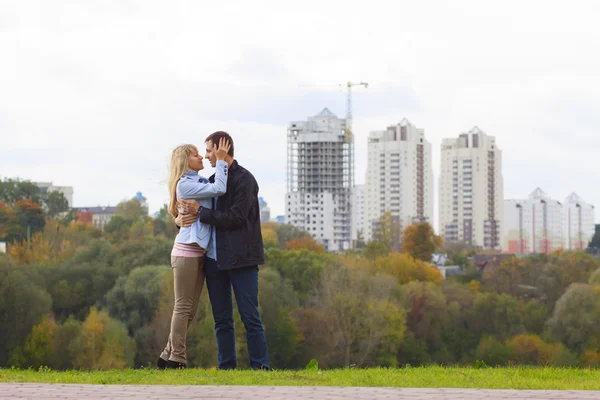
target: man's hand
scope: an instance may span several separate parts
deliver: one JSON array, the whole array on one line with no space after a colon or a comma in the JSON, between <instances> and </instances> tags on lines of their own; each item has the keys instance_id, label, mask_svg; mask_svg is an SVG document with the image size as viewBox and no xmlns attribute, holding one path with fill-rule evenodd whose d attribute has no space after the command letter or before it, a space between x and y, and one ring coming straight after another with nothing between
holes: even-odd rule
<instances>
[{"instance_id":1,"label":"man's hand","mask_svg":"<svg viewBox=\"0 0 600 400\"><path fill-rule=\"evenodd\" d=\"M176 225L180 227L188 227L198 220L198 215L194 214L180 214L176 217L175 221Z\"/></svg>"},{"instance_id":2,"label":"man's hand","mask_svg":"<svg viewBox=\"0 0 600 400\"><path fill-rule=\"evenodd\" d=\"M187 200L179 199L178 202L178 209L181 214L191 214L196 215L200 206L200 204L195 200Z\"/></svg>"}]
</instances>

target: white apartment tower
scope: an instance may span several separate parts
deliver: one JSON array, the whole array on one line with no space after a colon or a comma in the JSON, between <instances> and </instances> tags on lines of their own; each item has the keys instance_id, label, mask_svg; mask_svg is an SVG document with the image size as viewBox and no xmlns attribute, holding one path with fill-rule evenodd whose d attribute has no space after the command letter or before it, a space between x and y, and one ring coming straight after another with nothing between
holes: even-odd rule
<instances>
[{"instance_id":1,"label":"white apartment tower","mask_svg":"<svg viewBox=\"0 0 600 400\"><path fill-rule=\"evenodd\" d=\"M503 246L503 251L514 254L549 253L563 248L563 205L558 201L551 198L538 187L527 199L518 200L512 199L504 201Z\"/></svg>"},{"instance_id":2,"label":"white apartment tower","mask_svg":"<svg viewBox=\"0 0 600 400\"><path fill-rule=\"evenodd\" d=\"M565 200L563 211L563 217L565 234L564 239L564 250L582 250L586 249L595 232L595 210L593 205L588 204L576 194L572 193Z\"/></svg>"},{"instance_id":3,"label":"white apartment tower","mask_svg":"<svg viewBox=\"0 0 600 400\"><path fill-rule=\"evenodd\" d=\"M370 133L368 140L368 160L366 176L365 209L364 218L365 239L369 241L373 239L373 235L380 218L385 212L390 211L394 220L399 228L398 237L401 242L403 229L412 223L425 222L433 223L433 173L432 168L431 145L425 138L424 130L416 127L404 118L400 123L389 127L383 131L374 131Z\"/></svg>"},{"instance_id":4,"label":"white apartment tower","mask_svg":"<svg viewBox=\"0 0 600 400\"><path fill-rule=\"evenodd\" d=\"M307 231L329 251L342 251L351 248L352 230L351 192L352 188L354 163L352 151L352 139L346 135L346 119L340 119L326 108L306 121L291 122L287 131L287 183L286 206L286 222Z\"/></svg>"},{"instance_id":5,"label":"white apartment tower","mask_svg":"<svg viewBox=\"0 0 600 400\"><path fill-rule=\"evenodd\" d=\"M497 148L494 137L488 135L475 126L467 133L460 134L458 138L444 139L441 148L441 167L439 185L439 231L446 242L463 242L477 247L500 250L501 225L503 220L503 183L501 159L501 151Z\"/></svg>"}]
</instances>

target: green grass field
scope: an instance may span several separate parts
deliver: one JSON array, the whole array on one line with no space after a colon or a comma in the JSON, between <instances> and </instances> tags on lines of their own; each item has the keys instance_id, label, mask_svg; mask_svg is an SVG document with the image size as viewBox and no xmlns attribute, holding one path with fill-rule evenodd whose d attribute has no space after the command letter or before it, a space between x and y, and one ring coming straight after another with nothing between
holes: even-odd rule
<instances>
[{"instance_id":1,"label":"green grass field","mask_svg":"<svg viewBox=\"0 0 600 400\"><path fill-rule=\"evenodd\" d=\"M421 367L397 369L365 369L286 371L256 372L247 370L223 371L197 369L161 371L153 369L100 371L89 372L75 371L67 371L0 369L0 382L64 383L94 384L189 385L236 385L317 386L357 386L380 387L447 388L533 389L565 389L600 390L600 370L582 369L538 368L462 368Z\"/></svg>"}]
</instances>

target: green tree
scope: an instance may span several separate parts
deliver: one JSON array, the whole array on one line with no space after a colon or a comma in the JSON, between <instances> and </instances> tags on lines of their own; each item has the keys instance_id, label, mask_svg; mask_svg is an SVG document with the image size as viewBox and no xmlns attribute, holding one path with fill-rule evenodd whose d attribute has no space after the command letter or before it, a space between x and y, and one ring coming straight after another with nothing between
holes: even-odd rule
<instances>
[{"instance_id":1,"label":"green tree","mask_svg":"<svg viewBox=\"0 0 600 400\"><path fill-rule=\"evenodd\" d=\"M131 199L133 200L124 201L117 204L116 211L116 216L121 217L127 221L131 221L132 223L138 221L145 221L148 216L147 211L141 204L137 199Z\"/></svg>"},{"instance_id":2,"label":"green tree","mask_svg":"<svg viewBox=\"0 0 600 400\"><path fill-rule=\"evenodd\" d=\"M477 295L473 304L473 308L471 325L476 333L480 335L493 335L500 340L504 340L510 337L524 332L525 328L523 322L523 313L522 308L519 303L515 298L504 294L490 293L481 293Z\"/></svg>"},{"instance_id":3,"label":"green tree","mask_svg":"<svg viewBox=\"0 0 600 400\"><path fill-rule=\"evenodd\" d=\"M135 268L128 276L123 276L118 278L115 285L106 295L106 304L110 315L125 323L128 329L130 335L134 335L135 330L149 323L153 318L157 310L160 291L160 286L165 274L171 273L171 268L167 266L147 266Z\"/></svg>"},{"instance_id":4,"label":"green tree","mask_svg":"<svg viewBox=\"0 0 600 400\"><path fill-rule=\"evenodd\" d=\"M265 329L270 356L270 361L273 368L286 369L297 367L294 363L299 354L299 344L301 337L300 333L292 316L292 311L298 307L299 300L290 282L286 279L282 279L278 272L270 268L261 270L259 281L261 316Z\"/></svg>"},{"instance_id":5,"label":"green tree","mask_svg":"<svg viewBox=\"0 0 600 400\"><path fill-rule=\"evenodd\" d=\"M57 191L53 191L46 194L43 198L43 202L45 206L47 215L49 219L54 219L60 215L60 214L69 210L68 200L65 197L63 193Z\"/></svg>"},{"instance_id":6,"label":"green tree","mask_svg":"<svg viewBox=\"0 0 600 400\"><path fill-rule=\"evenodd\" d=\"M168 238L174 238L177 234L178 230L175 223L173 218L168 212L168 207L166 203L159 211L153 221L154 225L154 234L164 236Z\"/></svg>"},{"instance_id":7,"label":"green tree","mask_svg":"<svg viewBox=\"0 0 600 400\"><path fill-rule=\"evenodd\" d=\"M386 211L378 220L375 225L373 233L373 242L377 242L382 249L389 251L400 251L400 241L401 227L398 218L392 215L391 211Z\"/></svg>"},{"instance_id":8,"label":"green tree","mask_svg":"<svg viewBox=\"0 0 600 400\"><path fill-rule=\"evenodd\" d=\"M297 293L301 300L313 294L321 278L321 275L326 268L336 262L334 257L330 254L322 254L311 252L307 250L284 251L274 248L265 251L266 267L270 267L277 271L283 279L289 281L293 288Z\"/></svg>"},{"instance_id":9,"label":"green tree","mask_svg":"<svg viewBox=\"0 0 600 400\"><path fill-rule=\"evenodd\" d=\"M19 179L5 179L0 182L0 201L11 205L23 199L27 199L41 205L42 197L42 193L38 186L28 181L22 181Z\"/></svg>"},{"instance_id":10,"label":"green tree","mask_svg":"<svg viewBox=\"0 0 600 400\"><path fill-rule=\"evenodd\" d=\"M14 266L7 257L2 256L0 262L0 365L6 365L11 349L21 345L32 329L50 311L51 303L50 295L36 284L23 270Z\"/></svg>"},{"instance_id":11,"label":"green tree","mask_svg":"<svg viewBox=\"0 0 600 400\"><path fill-rule=\"evenodd\" d=\"M548 322L549 334L552 339L562 342L570 349L577 352L581 352L588 349L591 346L598 346L600 343L600 324L598 324L600 317L599 297L598 292L593 286L585 284L573 284L558 301L554 309L552 317Z\"/></svg>"},{"instance_id":12,"label":"green tree","mask_svg":"<svg viewBox=\"0 0 600 400\"><path fill-rule=\"evenodd\" d=\"M598 254L596 253L600 253L600 224L596 224L595 227L595 233L592 239L588 245L588 252Z\"/></svg>"},{"instance_id":13,"label":"green tree","mask_svg":"<svg viewBox=\"0 0 600 400\"><path fill-rule=\"evenodd\" d=\"M79 350L78 341L81 334L82 326L82 322L77 320L71 316L61 325L57 326L54 335L53 350L54 348L54 365L53 367L59 370L66 370L74 368L76 366L72 363L78 355Z\"/></svg>"}]
</instances>

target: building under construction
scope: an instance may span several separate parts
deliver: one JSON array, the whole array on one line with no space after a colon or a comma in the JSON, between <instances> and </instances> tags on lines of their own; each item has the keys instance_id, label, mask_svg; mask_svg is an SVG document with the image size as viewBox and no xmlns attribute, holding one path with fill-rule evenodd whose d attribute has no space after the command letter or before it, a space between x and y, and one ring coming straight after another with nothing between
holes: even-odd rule
<instances>
[{"instance_id":1,"label":"building under construction","mask_svg":"<svg viewBox=\"0 0 600 400\"><path fill-rule=\"evenodd\" d=\"M351 217L351 193L354 181L354 152L353 138L346 125L347 120L339 118L326 108L306 121L290 122L287 133L287 174L286 221L291 224L308 232L329 251L342 251L351 247Z\"/></svg>"}]
</instances>

